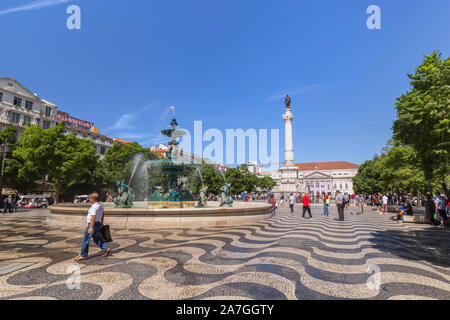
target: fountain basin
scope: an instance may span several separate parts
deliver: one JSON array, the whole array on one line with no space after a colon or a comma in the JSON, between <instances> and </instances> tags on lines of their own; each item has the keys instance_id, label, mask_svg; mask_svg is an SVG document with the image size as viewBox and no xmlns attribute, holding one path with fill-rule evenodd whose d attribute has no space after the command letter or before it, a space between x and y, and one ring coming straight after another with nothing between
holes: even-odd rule
<instances>
[{"instance_id":1,"label":"fountain basin","mask_svg":"<svg viewBox=\"0 0 450 320\"><path fill-rule=\"evenodd\" d=\"M209 202L207 208L142 208L136 207L128 209L116 208L105 206L105 224L110 225L112 229L143 230L182 228L191 228L225 226L233 226L256 223L265 221L269 219L273 216L271 212L271 205L263 203L251 203L235 202L233 207L220 208L218 202ZM86 217L89 205L72 205L59 205L49 207L51 213L48 222L54 224L86 226Z\"/></svg>"}]
</instances>

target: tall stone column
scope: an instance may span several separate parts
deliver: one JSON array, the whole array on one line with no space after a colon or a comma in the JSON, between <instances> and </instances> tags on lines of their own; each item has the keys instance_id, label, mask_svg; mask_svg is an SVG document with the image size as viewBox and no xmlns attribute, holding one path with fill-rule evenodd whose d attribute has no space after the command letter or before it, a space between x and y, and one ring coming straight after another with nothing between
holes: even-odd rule
<instances>
[{"instance_id":1,"label":"tall stone column","mask_svg":"<svg viewBox=\"0 0 450 320\"><path fill-rule=\"evenodd\" d=\"M285 162L284 167L280 169L281 173L280 191L286 193L293 193L300 192L298 185L298 173L299 169L295 166L294 161L293 136L293 126L292 126L294 118L291 107L290 108L291 100L287 95L285 103L286 105L285 112L283 115L283 119L285 122Z\"/></svg>"},{"instance_id":2,"label":"tall stone column","mask_svg":"<svg viewBox=\"0 0 450 320\"><path fill-rule=\"evenodd\" d=\"M294 158L293 141L292 128L292 124L294 117L294 116L289 106L285 110L285 115L284 113L283 118L285 122L285 167L293 167L294 165Z\"/></svg>"}]
</instances>

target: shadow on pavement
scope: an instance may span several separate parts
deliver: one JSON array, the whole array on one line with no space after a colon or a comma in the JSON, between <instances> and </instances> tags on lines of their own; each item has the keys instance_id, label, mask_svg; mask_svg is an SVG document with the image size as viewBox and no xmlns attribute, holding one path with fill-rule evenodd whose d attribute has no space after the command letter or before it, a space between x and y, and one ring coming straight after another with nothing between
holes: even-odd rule
<instances>
[{"instance_id":1,"label":"shadow on pavement","mask_svg":"<svg viewBox=\"0 0 450 320\"><path fill-rule=\"evenodd\" d=\"M405 259L418 261L423 260L438 266L448 268L450 267L450 230L446 229L441 229L436 227L422 230L391 230L377 231L372 234L373 236L367 241L374 243L377 249Z\"/></svg>"}]
</instances>

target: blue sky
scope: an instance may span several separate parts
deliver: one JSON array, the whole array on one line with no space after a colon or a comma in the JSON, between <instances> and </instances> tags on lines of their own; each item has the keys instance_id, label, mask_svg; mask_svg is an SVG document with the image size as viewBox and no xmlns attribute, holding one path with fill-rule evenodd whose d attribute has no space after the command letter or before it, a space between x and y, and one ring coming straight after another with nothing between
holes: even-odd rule
<instances>
[{"instance_id":1,"label":"blue sky","mask_svg":"<svg viewBox=\"0 0 450 320\"><path fill-rule=\"evenodd\" d=\"M135 140L147 146L153 143L169 120L169 106L175 105L178 121L184 128L192 130L194 120L203 120L203 128L234 129L241 128L280 128L280 145L284 148L283 95L290 92L295 116L294 131L295 162L332 161L342 160L361 163L379 152L391 135L395 99L409 88L408 74L420 63L424 54L440 49L445 56L449 56L450 4L448 0L345 1L323 0L234 0L222 1L200 0L155 1L141 0L82 0L53 5L58 0L34 1L3 0L0 4L0 24L2 49L0 53L0 76L13 77L43 98L51 101L73 116L95 123L107 135ZM82 13L82 30L66 29L66 8L71 4L80 5ZM366 8L372 4L381 6L382 30L368 30L366 26ZM1 14L2 10L30 4L29 10Z\"/></svg>"}]
</instances>

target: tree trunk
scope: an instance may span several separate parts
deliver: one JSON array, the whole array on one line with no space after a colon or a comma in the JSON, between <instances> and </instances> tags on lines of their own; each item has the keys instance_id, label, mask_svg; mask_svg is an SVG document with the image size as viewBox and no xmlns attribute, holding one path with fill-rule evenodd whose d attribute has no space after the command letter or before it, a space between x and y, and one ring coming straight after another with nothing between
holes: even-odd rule
<instances>
[{"instance_id":1,"label":"tree trunk","mask_svg":"<svg viewBox=\"0 0 450 320\"><path fill-rule=\"evenodd\" d=\"M60 190L61 185L60 180L60 178L57 178L57 180L55 188L55 204L59 204Z\"/></svg>"}]
</instances>

